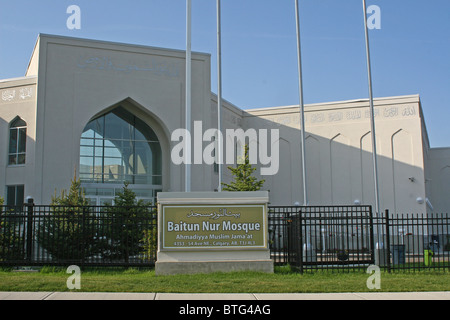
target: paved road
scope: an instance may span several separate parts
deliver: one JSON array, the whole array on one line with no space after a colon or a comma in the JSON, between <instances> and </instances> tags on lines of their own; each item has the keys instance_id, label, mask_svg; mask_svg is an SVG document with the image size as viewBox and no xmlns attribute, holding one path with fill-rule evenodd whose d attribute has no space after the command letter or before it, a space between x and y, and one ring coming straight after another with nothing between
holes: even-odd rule
<instances>
[{"instance_id":1,"label":"paved road","mask_svg":"<svg viewBox=\"0 0 450 320\"><path fill-rule=\"evenodd\" d=\"M450 292L428 292L418 293L414 292L408 293L335 293L301 294L184 294L162 293L94 293L72 292L0 292L0 300L179 300L229 300L255 301L274 300L372 300L450 300Z\"/></svg>"}]
</instances>

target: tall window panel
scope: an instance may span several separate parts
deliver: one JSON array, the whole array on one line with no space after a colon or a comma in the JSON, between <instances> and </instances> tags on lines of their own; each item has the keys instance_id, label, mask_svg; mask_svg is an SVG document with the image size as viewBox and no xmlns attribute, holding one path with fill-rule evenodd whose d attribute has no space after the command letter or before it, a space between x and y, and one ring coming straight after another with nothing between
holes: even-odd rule
<instances>
[{"instance_id":1,"label":"tall window panel","mask_svg":"<svg viewBox=\"0 0 450 320\"><path fill-rule=\"evenodd\" d=\"M80 159L80 177L83 183L117 184L125 182L138 185L162 185L162 153L160 143L154 131L141 120L122 107L119 107L100 117L93 120L86 126L81 138Z\"/></svg>"},{"instance_id":2,"label":"tall window panel","mask_svg":"<svg viewBox=\"0 0 450 320\"><path fill-rule=\"evenodd\" d=\"M7 186L6 205L11 206L22 206L24 203L24 186L22 185L18 185L14 186Z\"/></svg>"},{"instance_id":3,"label":"tall window panel","mask_svg":"<svg viewBox=\"0 0 450 320\"><path fill-rule=\"evenodd\" d=\"M26 156L26 149L27 129L27 125L25 121L18 117L11 123L9 132L10 134L9 139L8 162L9 165L21 165L25 164Z\"/></svg>"}]
</instances>

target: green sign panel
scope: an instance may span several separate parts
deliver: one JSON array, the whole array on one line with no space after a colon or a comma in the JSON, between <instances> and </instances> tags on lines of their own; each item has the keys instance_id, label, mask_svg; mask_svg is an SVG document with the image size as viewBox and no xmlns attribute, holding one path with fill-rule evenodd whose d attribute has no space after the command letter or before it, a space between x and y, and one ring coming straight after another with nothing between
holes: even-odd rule
<instances>
[{"instance_id":1,"label":"green sign panel","mask_svg":"<svg viewBox=\"0 0 450 320\"><path fill-rule=\"evenodd\" d=\"M221 206L215 205L162 205L162 237L161 250L172 250L215 249L220 250L239 249L243 250L258 249L267 249L267 226L266 205L225 205Z\"/></svg>"}]
</instances>

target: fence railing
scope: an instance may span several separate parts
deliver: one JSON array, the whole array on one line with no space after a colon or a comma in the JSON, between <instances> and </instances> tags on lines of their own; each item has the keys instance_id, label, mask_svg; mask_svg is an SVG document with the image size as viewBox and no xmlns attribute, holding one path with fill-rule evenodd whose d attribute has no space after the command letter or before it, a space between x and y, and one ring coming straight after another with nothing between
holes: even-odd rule
<instances>
[{"instance_id":1,"label":"fence railing","mask_svg":"<svg viewBox=\"0 0 450 320\"><path fill-rule=\"evenodd\" d=\"M318 269L344 269L349 270L374 263L373 221L371 207L367 206L312 206L308 207L269 207L269 234L272 258L276 264L289 264L300 269L300 271Z\"/></svg>"},{"instance_id":2,"label":"fence railing","mask_svg":"<svg viewBox=\"0 0 450 320\"><path fill-rule=\"evenodd\" d=\"M390 214L387 210L382 218L376 219L375 223L380 225L384 233L380 237L381 244L378 248L380 257L380 264L384 266L388 271L397 270L436 270L450 271L450 214Z\"/></svg>"},{"instance_id":3,"label":"fence railing","mask_svg":"<svg viewBox=\"0 0 450 320\"><path fill-rule=\"evenodd\" d=\"M82 266L153 266L156 260L157 240L157 218L156 207L147 206L135 207L100 206L42 206L26 205L22 207L0 207L0 265L29 265L33 266L48 265L67 265L74 264Z\"/></svg>"},{"instance_id":4,"label":"fence railing","mask_svg":"<svg viewBox=\"0 0 450 320\"><path fill-rule=\"evenodd\" d=\"M302 272L320 269L347 270L366 268L372 264L376 264L390 272L397 270L430 270L450 271L450 216L446 214L390 214L386 211L382 216L374 217L371 206L269 206L269 246L272 260L278 265L289 264ZM126 266L153 267L157 257L157 211L155 206L137 207L95 206L76 207L42 206L31 204L20 207L0 206L0 265L17 266L69 265L74 264L82 266Z\"/></svg>"}]
</instances>

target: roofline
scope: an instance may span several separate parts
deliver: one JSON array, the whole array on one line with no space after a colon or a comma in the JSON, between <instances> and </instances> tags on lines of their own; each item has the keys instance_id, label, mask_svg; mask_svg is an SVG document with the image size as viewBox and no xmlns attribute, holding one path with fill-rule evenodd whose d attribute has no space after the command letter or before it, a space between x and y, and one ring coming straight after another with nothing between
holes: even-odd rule
<instances>
[{"instance_id":1,"label":"roofline","mask_svg":"<svg viewBox=\"0 0 450 320\"><path fill-rule=\"evenodd\" d=\"M77 41L86 43L90 43L94 44L119 46L131 48L139 48L141 49L171 52L179 54L185 54L186 50L177 49L165 48L153 46L126 43L124 42L116 42L112 41L100 40L85 38L56 35L40 33L36 42L36 43L41 39L54 39L58 40ZM211 57L211 53L197 52L193 51L192 54L195 55L201 55Z\"/></svg>"},{"instance_id":2,"label":"roofline","mask_svg":"<svg viewBox=\"0 0 450 320\"><path fill-rule=\"evenodd\" d=\"M305 108L322 107L338 105L349 104L368 103L370 99L354 99L352 100L348 100L328 102L321 103L305 104ZM397 96L389 97L385 97L375 98L373 102L381 102L387 100L396 100L417 99L417 102L420 102L420 97L419 93L414 95ZM286 106L265 107L261 108L244 108L243 110L248 112L259 111L265 111L285 109L295 108L298 109L300 105L290 105Z\"/></svg>"},{"instance_id":3,"label":"roofline","mask_svg":"<svg viewBox=\"0 0 450 320\"><path fill-rule=\"evenodd\" d=\"M222 98L222 102L225 104L221 105L230 109L234 109L232 111L242 116L245 111L224 98ZM212 92L211 93L211 99L212 101L217 103L218 101L218 97L216 93Z\"/></svg>"},{"instance_id":4,"label":"roofline","mask_svg":"<svg viewBox=\"0 0 450 320\"><path fill-rule=\"evenodd\" d=\"M15 82L30 80L38 80L36 79L39 77L35 76L24 76L22 77L10 78L4 79L0 79L0 83ZM35 82L37 81L33 81Z\"/></svg>"}]
</instances>

